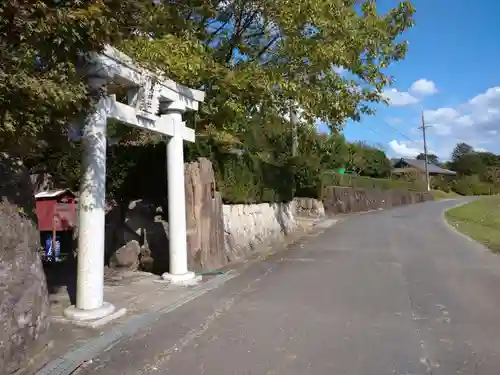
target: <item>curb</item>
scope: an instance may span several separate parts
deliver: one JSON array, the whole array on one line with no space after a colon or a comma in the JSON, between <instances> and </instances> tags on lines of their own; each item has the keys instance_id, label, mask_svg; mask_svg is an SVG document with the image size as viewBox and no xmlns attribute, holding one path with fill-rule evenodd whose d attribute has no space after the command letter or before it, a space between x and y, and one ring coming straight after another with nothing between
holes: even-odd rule
<instances>
[{"instance_id":1,"label":"curb","mask_svg":"<svg viewBox=\"0 0 500 375\"><path fill-rule=\"evenodd\" d=\"M453 209L460 207L473 202L475 199L463 202L461 202L451 207L447 208L442 211L441 216L442 222L447 229L456 235L457 235L468 241L473 243L477 248L484 252L488 253L492 253L491 249L480 243L475 240L469 236L461 232L447 221L446 216L446 212Z\"/></svg>"},{"instance_id":2,"label":"curb","mask_svg":"<svg viewBox=\"0 0 500 375\"><path fill-rule=\"evenodd\" d=\"M67 353L63 356L48 363L34 373L37 375L70 375L83 364L91 360L101 352L117 343L121 339L132 336L139 330L146 327L155 321L160 317L173 311L198 297L212 290L217 288L240 274L230 271L223 275L217 276L198 287L170 304L152 312L146 313L130 318L122 324L106 332L97 338L91 339L77 349Z\"/></svg>"}]
</instances>

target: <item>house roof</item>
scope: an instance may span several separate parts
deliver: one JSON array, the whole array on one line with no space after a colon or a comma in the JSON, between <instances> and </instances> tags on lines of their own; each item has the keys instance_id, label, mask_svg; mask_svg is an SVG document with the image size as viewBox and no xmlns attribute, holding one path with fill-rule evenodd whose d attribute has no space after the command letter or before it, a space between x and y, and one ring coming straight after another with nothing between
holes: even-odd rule
<instances>
[{"instance_id":1,"label":"house roof","mask_svg":"<svg viewBox=\"0 0 500 375\"><path fill-rule=\"evenodd\" d=\"M36 194L35 195L35 199L54 198L65 194L69 194L75 197L75 195L72 191L68 189L63 189L65 190L55 190L43 191Z\"/></svg>"},{"instance_id":2,"label":"house roof","mask_svg":"<svg viewBox=\"0 0 500 375\"><path fill-rule=\"evenodd\" d=\"M393 159L393 166L397 165L398 163L403 162L408 165L421 171L425 171L425 160L410 159L404 158L399 159ZM427 168L429 173L439 174L446 175L456 175L456 172L450 170L444 169L432 163L428 163Z\"/></svg>"}]
</instances>

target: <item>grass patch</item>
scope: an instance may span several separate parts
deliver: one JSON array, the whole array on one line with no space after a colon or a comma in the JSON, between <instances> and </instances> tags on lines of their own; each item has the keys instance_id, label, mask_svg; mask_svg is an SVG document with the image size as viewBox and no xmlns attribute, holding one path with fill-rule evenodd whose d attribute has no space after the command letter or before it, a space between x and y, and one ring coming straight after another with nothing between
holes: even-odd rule
<instances>
[{"instance_id":1,"label":"grass patch","mask_svg":"<svg viewBox=\"0 0 500 375\"><path fill-rule=\"evenodd\" d=\"M433 195L435 201L436 200L449 199L461 197L460 195L452 191L448 192L446 192L439 190L431 190L431 194Z\"/></svg>"},{"instance_id":2,"label":"grass patch","mask_svg":"<svg viewBox=\"0 0 500 375\"><path fill-rule=\"evenodd\" d=\"M494 196L481 199L447 211L445 215L448 222L461 232L486 246L496 253L500 253L500 196Z\"/></svg>"}]
</instances>

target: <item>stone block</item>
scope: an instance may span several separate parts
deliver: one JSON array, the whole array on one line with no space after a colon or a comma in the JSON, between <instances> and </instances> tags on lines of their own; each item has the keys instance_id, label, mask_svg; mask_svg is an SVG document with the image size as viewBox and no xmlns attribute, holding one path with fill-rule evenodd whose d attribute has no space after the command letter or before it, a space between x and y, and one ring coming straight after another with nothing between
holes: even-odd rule
<instances>
[{"instance_id":1,"label":"stone block","mask_svg":"<svg viewBox=\"0 0 500 375\"><path fill-rule=\"evenodd\" d=\"M35 211L35 202L29 174L20 161L0 153L0 312L0 374L8 374L20 370L25 366L44 348L48 341L49 315L49 302L45 275L38 252L40 248Z\"/></svg>"},{"instance_id":2,"label":"stone block","mask_svg":"<svg viewBox=\"0 0 500 375\"><path fill-rule=\"evenodd\" d=\"M224 220L224 238L225 249L227 256L230 261L234 261L246 258L254 252L258 248L266 244L281 240L288 234L295 229L297 225L294 216L295 204L291 202L289 203L277 203L271 204L267 203L246 205L224 205L222 208Z\"/></svg>"},{"instance_id":3,"label":"stone block","mask_svg":"<svg viewBox=\"0 0 500 375\"><path fill-rule=\"evenodd\" d=\"M137 270L140 263L140 259L141 247L138 241L132 240L120 248L113 254L111 255L110 262L110 266L113 268L125 268L131 270Z\"/></svg>"},{"instance_id":4,"label":"stone block","mask_svg":"<svg viewBox=\"0 0 500 375\"><path fill-rule=\"evenodd\" d=\"M328 186L323 189L323 201L325 212L329 215L354 212L360 212L385 208L408 204L412 204L427 201L433 199L431 194L424 192L419 192L395 190L361 189L348 187Z\"/></svg>"}]
</instances>

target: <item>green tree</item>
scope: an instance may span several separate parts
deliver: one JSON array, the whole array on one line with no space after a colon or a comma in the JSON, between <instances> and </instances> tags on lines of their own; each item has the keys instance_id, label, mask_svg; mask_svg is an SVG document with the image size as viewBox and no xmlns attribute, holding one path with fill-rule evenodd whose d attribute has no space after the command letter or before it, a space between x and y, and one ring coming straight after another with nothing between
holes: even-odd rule
<instances>
[{"instance_id":1,"label":"green tree","mask_svg":"<svg viewBox=\"0 0 500 375\"><path fill-rule=\"evenodd\" d=\"M366 165L367 165L364 171L363 170L363 175L376 178L385 178L389 176L392 169L392 164L383 150L373 147L368 147L365 151Z\"/></svg>"},{"instance_id":2,"label":"green tree","mask_svg":"<svg viewBox=\"0 0 500 375\"><path fill-rule=\"evenodd\" d=\"M433 154L427 154L427 159L429 164L430 163L435 165L439 165L440 164L438 156L437 156ZM425 155L424 153L420 153L416 158L418 160L425 160Z\"/></svg>"},{"instance_id":3,"label":"green tree","mask_svg":"<svg viewBox=\"0 0 500 375\"><path fill-rule=\"evenodd\" d=\"M221 140L233 142L234 127L245 123L248 116L263 109L281 116L287 113L292 102L304 110L306 120L320 119L336 130L349 118L356 120L363 114L374 113L368 104L381 101L383 88L392 81L384 72L385 68L404 57L407 45L399 36L413 24L414 7L408 2L403 2L385 14L380 13L374 1L336 0L279 1L263 0L234 0L230 2L190 0L181 2L162 1L160 7L163 11L156 12L150 25L155 25L147 36L122 45L124 50L144 62L162 68L174 79L207 90L207 101L198 117L197 130L224 133ZM342 67L351 73L354 78L348 78L338 73L335 67ZM173 19L183 22L169 22Z\"/></svg>"},{"instance_id":4,"label":"green tree","mask_svg":"<svg viewBox=\"0 0 500 375\"><path fill-rule=\"evenodd\" d=\"M363 142L355 142L353 143L349 143L347 149L347 157L346 170L354 174L362 174L367 165L366 164L366 159L364 153L365 150Z\"/></svg>"},{"instance_id":5,"label":"green tree","mask_svg":"<svg viewBox=\"0 0 500 375\"><path fill-rule=\"evenodd\" d=\"M2 2L0 6L0 93L0 149L22 156L43 148L60 140L67 140L68 125L87 109L89 104L86 88L76 70L77 63L82 60L82 53L101 50L106 43L117 44L124 38L131 38L143 22L143 14L155 6L146 0L136 1L100 1L86 2L62 1L15 1Z\"/></svg>"},{"instance_id":6,"label":"green tree","mask_svg":"<svg viewBox=\"0 0 500 375\"><path fill-rule=\"evenodd\" d=\"M499 166L500 164L500 157L497 155L493 153L489 152L477 152L478 157L480 158L482 162L485 166L492 167Z\"/></svg>"},{"instance_id":7,"label":"green tree","mask_svg":"<svg viewBox=\"0 0 500 375\"><path fill-rule=\"evenodd\" d=\"M385 72L386 68L406 55L407 44L400 36L413 25L414 8L407 0L382 15L374 1L338 0L277 1L265 0L210 0L160 1L140 0L80 2L39 0L30 2L13 1L0 5L0 83L1 87L0 148L34 160L42 160L57 169L75 166L74 158L60 159L53 155L77 152L78 147L68 147L69 125L85 114L91 104L88 93L77 68L86 52L99 51L108 43L115 45L147 67L164 71L167 76L189 86L206 90L207 98L199 113L187 116L187 121L197 129L198 141L187 154L219 155L239 150L266 163L281 167L291 164L291 129L284 117L292 104L303 111L299 133L304 164L322 168L342 165L349 157L335 155L335 150L348 147L337 137L316 137L314 121L321 120L336 134L347 119L359 120L362 115L374 113L371 104L383 101L382 90L393 81ZM129 142L151 142L140 138L137 132L130 130L119 134ZM305 145L312 145L314 152L304 150ZM351 74L339 74L340 66Z\"/></svg>"},{"instance_id":8,"label":"green tree","mask_svg":"<svg viewBox=\"0 0 500 375\"><path fill-rule=\"evenodd\" d=\"M470 153L474 152L474 151L473 147L467 144L462 142L463 143L458 143L455 147L452 153L452 157L451 158L453 163L455 163L463 156Z\"/></svg>"},{"instance_id":9,"label":"green tree","mask_svg":"<svg viewBox=\"0 0 500 375\"><path fill-rule=\"evenodd\" d=\"M475 175L481 176L485 173L487 166L484 162L480 154L473 152L464 154L457 158L453 163L454 170L460 175L464 175L468 176Z\"/></svg>"},{"instance_id":10,"label":"green tree","mask_svg":"<svg viewBox=\"0 0 500 375\"><path fill-rule=\"evenodd\" d=\"M366 144L362 142L349 143L347 150L347 155L348 161L347 168L348 170L360 175L369 177L380 178L389 176L392 166L390 161L384 151L375 147Z\"/></svg>"}]
</instances>

